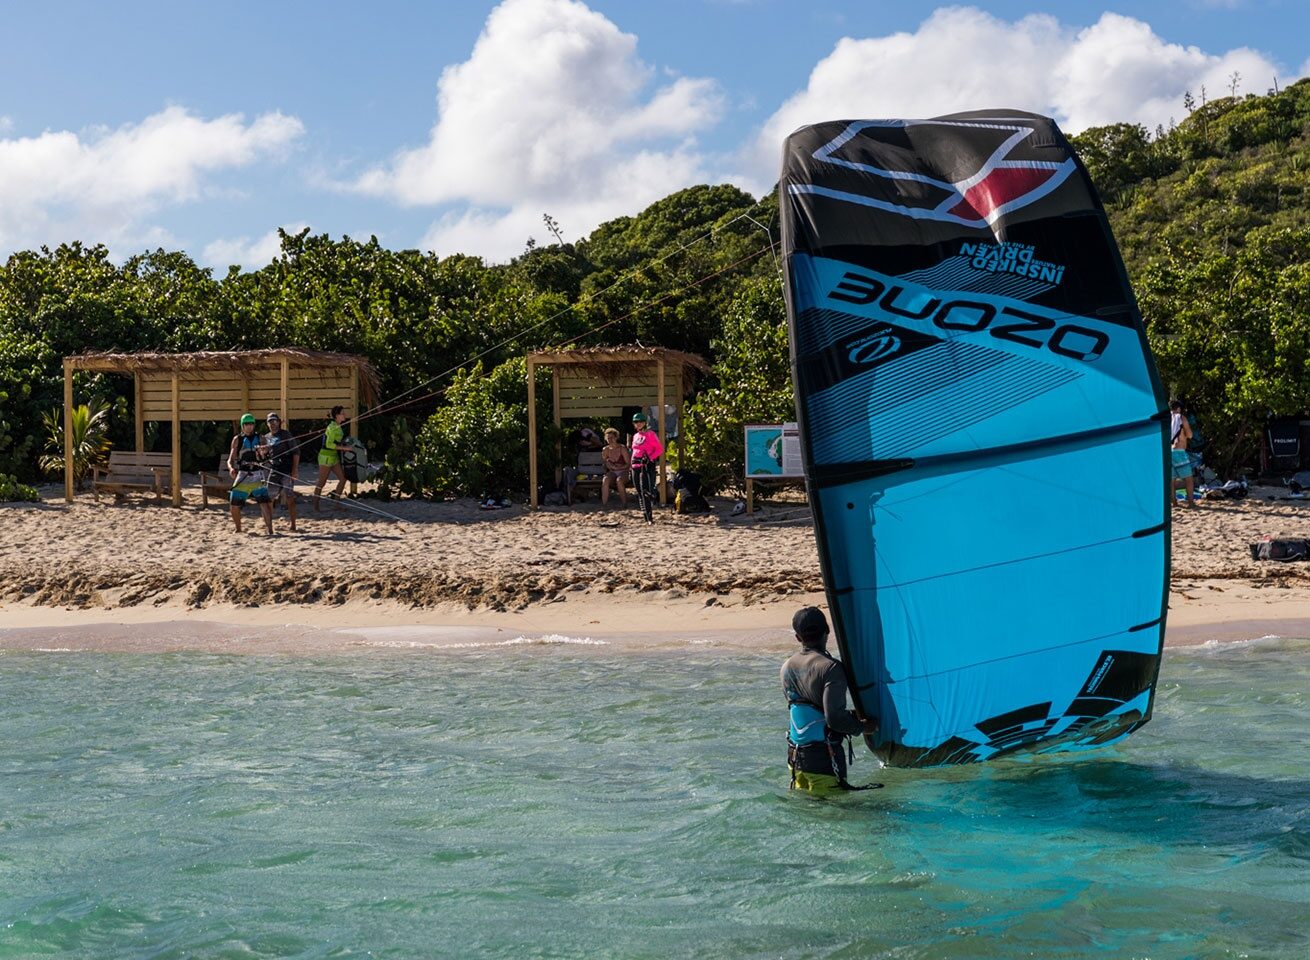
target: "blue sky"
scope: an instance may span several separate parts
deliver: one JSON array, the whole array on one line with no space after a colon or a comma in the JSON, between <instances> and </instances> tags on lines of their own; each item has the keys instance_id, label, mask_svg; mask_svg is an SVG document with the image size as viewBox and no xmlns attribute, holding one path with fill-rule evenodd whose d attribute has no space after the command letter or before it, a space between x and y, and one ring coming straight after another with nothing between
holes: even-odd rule
<instances>
[{"instance_id":1,"label":"blue sky","mask_svg":"<svg viewBox=\"0 0 1310 960\"><path fill-rule=\"evenodd\" d=\"M757 193L771 185L779 137L800 123L841 116L908 116L987 106L1013 106L1053 113L1068 130L1123 118L1154 124L1180 114L1183 89L1223 93L1234 70L1247 93L1305 74L1310 5L1303 0L1182 0L1120 3L988 0L954 6L927 3L838 0L510 0L470 3L102 4L4 4L5 56L0 59L0 252L74 239L107 243L118 258L154 245L185 249L206 264L260 266L271 254L270 235L279 225L358 236L376 233L390 246L511 257L550 211L572 238L688 183L729 180Z\"/></svg>"}]
</instances>

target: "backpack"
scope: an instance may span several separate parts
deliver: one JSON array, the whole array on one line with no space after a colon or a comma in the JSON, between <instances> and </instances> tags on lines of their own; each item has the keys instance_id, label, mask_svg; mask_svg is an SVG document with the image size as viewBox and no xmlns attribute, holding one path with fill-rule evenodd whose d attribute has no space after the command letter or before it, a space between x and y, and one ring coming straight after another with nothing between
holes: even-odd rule
<instances>
[{"instance_id":1,"label":"backpack","mask_svg":"<svg viewBox=\"0 0 1310 960\"><path fill-rule=\"evenodd\" d=\"M1310 540L1297 538L1283 538L1267 537L1249 545L1253 560L1269 560L1285 562L1310 559Z\"/></svg>"}]
</instances>

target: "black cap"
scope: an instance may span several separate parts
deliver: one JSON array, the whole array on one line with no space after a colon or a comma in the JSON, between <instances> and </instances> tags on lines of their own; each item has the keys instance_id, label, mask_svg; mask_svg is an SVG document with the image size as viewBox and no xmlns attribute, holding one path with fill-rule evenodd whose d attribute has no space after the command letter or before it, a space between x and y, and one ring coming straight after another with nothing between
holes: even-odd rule
<instances>
[{"instance_id":1,"label":"black cap","mask_svg":"<svg viewBox=\"0 0 1310 960\"><path fill-rule=\"evenodd\" d=\"M816 641L826 636L829 631L827 619L821 610L813 606L807 606L797 611L793 618L792 625L794 631L798 638L807 641Z\"/></svg>"}]
</instances>

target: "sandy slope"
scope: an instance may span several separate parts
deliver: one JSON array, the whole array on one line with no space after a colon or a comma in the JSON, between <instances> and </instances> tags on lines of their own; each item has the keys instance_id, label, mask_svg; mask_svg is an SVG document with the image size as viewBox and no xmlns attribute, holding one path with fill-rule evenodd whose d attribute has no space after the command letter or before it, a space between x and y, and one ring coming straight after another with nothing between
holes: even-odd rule
<instances>
[{"instance_id":1,"label":"sandy slope","mask_svg":"<svg viewBox=\"0 0 1310 960\"><path fill-rule=\"evenodd\" d=\"M713 517L680 517L668 512L647 528L632 509L603 511L594 505L532 513L519 506L484 513L471 503L362 503L391 517L354 507L316 517L302 504L301 533L267 538L249 515L246 533L236 536L222 506L173 509L141 501L64 504L53 496L41 505L0 505L8 536L0 539L0 626L184 620L339 627L404 623L537 632L631 634L671 631L777 630L798 602L820 601L822 587L807 509L794 503L768 508L755 519L726 517L731 503L720 501ZM1310 535L1310 503L1253 500L1211 505L1175 514L1170 642L1228 639L1272 633L1310 635L1310 564L1264 565L1250 560L1247 544L1265 533Z\"/></svg>"}]
</instances>

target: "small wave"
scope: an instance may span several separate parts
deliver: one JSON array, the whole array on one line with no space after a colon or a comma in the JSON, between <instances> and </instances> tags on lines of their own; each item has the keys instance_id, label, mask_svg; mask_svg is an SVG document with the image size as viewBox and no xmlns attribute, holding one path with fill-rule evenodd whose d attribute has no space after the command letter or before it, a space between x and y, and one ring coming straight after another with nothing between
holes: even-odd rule
<instances>
[{"instance_id":1,"label":"small wave","mask_svg":"<svg viewBox=\"0 0 1310 960\"><path fill-rule=\"evenodd\" d=\"M568 645L599 646L608 645L607 641L594 639L589 637L573 637L557 634L550 634L538 637L529 637L521 636L511 639L492 641L474 641L447 643L404 640L361 640L360 645L380 647L403 648L462 649L473 649L516 646L535 646Z\"/></svg>"}]
</instances>

